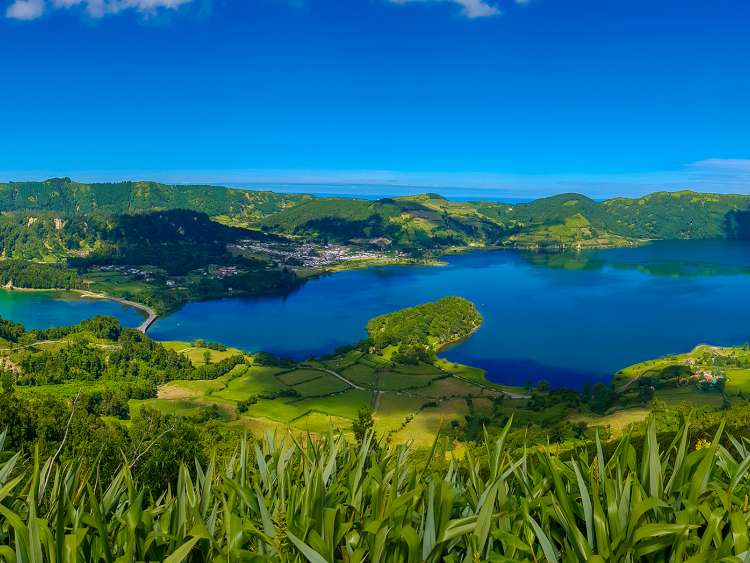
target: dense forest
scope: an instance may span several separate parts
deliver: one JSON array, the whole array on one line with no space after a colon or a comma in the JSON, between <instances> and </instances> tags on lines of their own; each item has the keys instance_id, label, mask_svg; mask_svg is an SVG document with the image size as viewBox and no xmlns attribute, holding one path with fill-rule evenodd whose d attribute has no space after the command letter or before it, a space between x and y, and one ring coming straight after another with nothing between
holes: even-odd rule
<instances>
[{"instance_id":1,"label":"dense forest","mask_svg":"<svg viewBox=\"0 0 750 563\"><path fill-rule=\"evenodd\" d=\"M42 289L73 289L82 287L82 278L73 270L60 265L39 263L16 260L1 260L0 265L0 286Z\"/></svg>"},{"instance_id":2,"label":"dense forest","mask_svg":"<svg viewBox=\"0 0 750 563\"><path fill-rule=\"evenodd\" d=\"M168 274L183 275L192 270L212 264L241 264L252 268L260 265L247 259L235 258L227 251L226 244L242 239L270 238L266 235L245 229L229 227L210 220L206 214L183 210L113 216L98 234L99 247L84 257L71 258L67 261L74 267L87 267L93 265L109 265L116 264L161 266Z\"/></svg>"}]
</instances>

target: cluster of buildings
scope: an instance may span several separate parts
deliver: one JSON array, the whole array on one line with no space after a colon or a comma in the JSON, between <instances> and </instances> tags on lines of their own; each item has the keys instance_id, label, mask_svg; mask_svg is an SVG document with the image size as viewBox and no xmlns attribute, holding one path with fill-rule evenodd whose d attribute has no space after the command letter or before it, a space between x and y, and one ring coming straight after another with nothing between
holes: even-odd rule
<instances>
[{"instance_id":1,"label":"cluster of buildings","mask_svg":"<svg viewBox=\"0 0 750 563\"><path fill-rule=\"evenodd\" d=\"M688 377L680 378L678 382L680 384L696 384L702 386L711 386L718 385L726 378L723 374L719 372L706 369L698 365L695 359L689 358L685 363L691 368L692 374Z\"/></svg>"},{"instance_id":2,"label":"cluster of buildings","mask_svg":"<svg viewBox=\"0 0 750 563\"><path fill-rule=\"evenodd\" d=\"M237 266L215 266L211 265L213 266L209 266L208 271L203 274L205 276L209 276L222 279L235 276L241 272Z\"/></svg>"},{"instance_id":3,"label":"cluster of buildings","mask_svg":"<svg viewBox=\"0 0 750 563\"><path fill-rule=\"evenodd\" d=\"M269 258L281 266L316 268L326 267L349 261L372 260L382 259L386 257L397 258L402 254L391 252L387 254L379 250L335 244L316 244L308 242L296 243L272 241L243 240L233 245L236 250L244 254L251 254L262 255Z\"/></svg>"}]
</instances>

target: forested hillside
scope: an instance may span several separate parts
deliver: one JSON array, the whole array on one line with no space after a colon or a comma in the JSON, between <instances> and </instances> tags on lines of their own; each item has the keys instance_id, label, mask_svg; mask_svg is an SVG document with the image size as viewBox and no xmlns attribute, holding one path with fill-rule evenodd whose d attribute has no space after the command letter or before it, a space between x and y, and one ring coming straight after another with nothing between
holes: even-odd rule
<instances>
[{"instance_id":1,"label":"forested hillside","mask_svg":"<svg viewBox=\"0 0 750 563\"><path fill-rule=\"evenodd\" d=\"M369 202L343 199L320 199L304 202L264 218L260 224L270 230L340 241L360 237L388 237L401 246L436 246L507 245L525 247L549 247L622 246L655 239L748 238L750 196L702 194L691 192L663 192L636 199L621 198L599 202L578 194L564 194L516 205L491 202L452 202L433 194Z\"/></svg>"},{"instance_id":2,"label":"forested hillside","mask_svg":"<svg viewBox=\"0 0 750 563\"><path fill-rule=\"evenodd\" d=\"M93 243L84 223L73 221L73 217L135 214L174 209L188 209L234 225L322 241L342 243L385 238L395 247L415 251L436 248L476 246L561 247L623 246L653 239L749 238L750 234L750 196L706 194L691 192L661 192L635 199L619 198L598 202L578 194L564 194L515 205L493 202L454 202L435 194L383 199L374 201L345 198L327 198L205 186L177 186L146 182L125 182L117 184L82 184L64 178L37 182L17 182L0 185L0 211L16 212L7 222L20 224L45 211L58 232L52 243L52 248L83 252ZM20 238L12 255L33 254L35 245ZM47 223L39 221L36 229L51 230Z\"/></svg>"},{"instance_id":3,"label":"forested hillside","mask_svg":"<svg viewBox=\"0 0 750 563\"><path fill-rule=\"evenodd\" d=\"M42 210L58 212L66 215L99 213L104 214L124 214L176 209L187 209L204 212L211 216L222 215L242 215L248 218L261 217L308 199L310 196L278 194L266 192L195 185L171 185L149 182L95 183L90 184L75 182L68 178L55 178L40 182L15 182L0 184L0 211L33 210Z\"/></svg>"}]
</instances>

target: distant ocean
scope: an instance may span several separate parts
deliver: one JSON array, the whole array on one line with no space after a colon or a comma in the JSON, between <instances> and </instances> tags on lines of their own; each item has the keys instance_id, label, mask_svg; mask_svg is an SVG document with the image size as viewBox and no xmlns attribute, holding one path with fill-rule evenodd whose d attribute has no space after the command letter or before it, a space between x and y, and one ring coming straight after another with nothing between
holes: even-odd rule
<instances>
[{"instance_id":1,"label":"distant ocean","mask_svg":"<svg viewBox=\"0 0 750 563\"><path fill-rule=\"evenodd\" d=\"M536 198L524 197L517 197L506 194L499 190L493 190L489 189L480 191L475 189L415 186L348 185L291 184L235 183L227 183L223 186L245 189L272 191L278 193L308 194L317 197L334 197L373 200L391 197L397 197L427 193L436 193L451 201L494 201L513 204L529 202Z\"/></svg>"}]
</instances>

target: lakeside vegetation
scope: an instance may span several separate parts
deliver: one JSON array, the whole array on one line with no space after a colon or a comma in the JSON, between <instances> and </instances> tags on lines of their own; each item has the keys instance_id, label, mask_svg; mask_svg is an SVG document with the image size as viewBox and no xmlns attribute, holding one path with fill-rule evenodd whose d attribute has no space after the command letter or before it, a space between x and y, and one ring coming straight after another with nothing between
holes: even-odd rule
<instances>
[{"instance_id":1,"label":"lakeside vegetation","mask_svg":"<svg viewBox=\"0 0 750 563\"><path fill-rule=\"evenodd\" d=\"M0 285L10 289L17 287L31 289L77 289L83 287L83 279L73 270L60 265L29 262L18 260L1 260L0 265Z\"/></svg>"}]
</instances>

